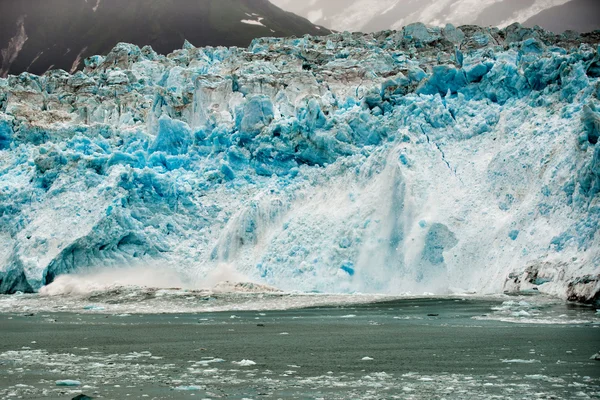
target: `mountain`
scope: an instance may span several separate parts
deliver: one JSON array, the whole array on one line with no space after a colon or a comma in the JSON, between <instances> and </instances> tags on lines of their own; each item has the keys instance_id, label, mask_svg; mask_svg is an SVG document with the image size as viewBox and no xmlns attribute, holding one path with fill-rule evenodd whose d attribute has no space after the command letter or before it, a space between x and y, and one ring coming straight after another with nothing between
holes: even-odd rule
<instances>
[{"instance_id":1,"label":"mountain","mask_svg":"<svg viewBox=\"0 0 600 400\"><path fill-rule=\"evenodd\" d=\"M122 42L106 56L92 57L84 69L72 75L58 69L40 76L25 74L0 80L0 293L37 290L70 272L136 265L153 265L195 283L223 269L252 281L290 291L406 293L491 293L537 291L579 301L600 302L600 33L559 35L514 24L502 30L472 26L438 28L415 23L399 31L255 40L249 49L186 47L166 56Z\"/></svg>"},{"instance_id":2,"label":"mountain","mask_svg":"<svg viewBox=\"0 0 600 400\"><path fill-rule=\"evenodd\" d=\"M399 29L405 25L416 22L442 26L448 23L459 25L473 24L483 26L507 26L515 21L531 27L537 24L548 30L559 33L569 29L584 32L600 29L599 0L483 0L475 2L470 0L317 0L302 2L291 0L270 0L275 4L285 9L306 17L314 23L322 24L334 30L372 32L390 29Z\"/></svg>"},{"instance_id":3,"label":"mountain","mask_svg":"<svg viewBox=\"0 0 600 400\"><path fill-rule=\"evenodd\" d=\"M589 32L595 30L600 29L600 1L596 0L573 0L565 4L546 9L528 19L524 24L528 26L540 25L549 30L557 32L563 31L567 29L582 32Z\"/></svg>"},{"instance_id":4,"label":"mountain","mask_svg":"<svg viewBox=\"0 0 600 400\"><path fill-rule=\"evenodd\" d=\"M0 26L0 76L28 71L40 75L52 67L70 71L82 66L82 61L90 55L107 54L118 42L129 42L140 46L149 45L160 54L167 54L183 45L185 39L197 46L248 46L254 38L268 36L301 36L305 34L316 35L329 32L292 13L284 11L265 0L42 0L2 0L0 4L2 19Z\"/></svg>"}]
</instances>

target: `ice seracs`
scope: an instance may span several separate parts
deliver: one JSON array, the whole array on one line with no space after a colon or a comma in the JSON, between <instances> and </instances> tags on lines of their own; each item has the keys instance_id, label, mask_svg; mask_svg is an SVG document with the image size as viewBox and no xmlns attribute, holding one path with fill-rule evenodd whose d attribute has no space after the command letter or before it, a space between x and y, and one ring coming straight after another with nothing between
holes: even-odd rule
<instances>
[{"instance_id":1,"label":"ice seracs","mask_svg":"<svg viewBox=\"0 0 600 400\"><path fill-rule=\"evenodd\" d=\"M85 59L86 70L72 74L55 70L38 77L27 73L0 80L0 293L33 292L64 274L83 269L149 263L180 273L188 282L201 281L220 265L231 265L248 280L284 290L333 292L434 293L473 289L481 293L535 290L579 301L598 302L600 253L600 148L597 143L600 102L598 33L560 36L514 24L503 30L471 26L435 28L415 23L399 31L280 39L256 39L249 48L196 48L190 44L166 57L122 42L110 54Z\"/></svg>"}]
</instances>

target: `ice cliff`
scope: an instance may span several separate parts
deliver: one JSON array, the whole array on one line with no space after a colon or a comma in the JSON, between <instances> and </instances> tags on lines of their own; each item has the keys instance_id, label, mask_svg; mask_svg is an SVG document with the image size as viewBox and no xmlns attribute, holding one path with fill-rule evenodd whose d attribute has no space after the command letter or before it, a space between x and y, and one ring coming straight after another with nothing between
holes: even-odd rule
<instances>
[{"instance_id":1,"label":"ice cliff","mask_svg":"<svg viewBox=\"0 0 600 400\"><path fill-rule=\"evenodd\" d=\"M534 290L581 301L598 301L600 290L600 59L599 52L600 32L583 35L568 32L559 36L515 24L503 30L470 26L435 28L413 23L400 31L296 38L255 40L249 48L195 48L190 44L166 57L148 49L120 43L109 55L87 58L85 70L72 75L57 69L39 77L26 73L0 80L0 293L34 292L60 275L83 269L145 263L160 264L198 282L221 265L231 266L249 279L286 290L337 292L431 293L472 290L482 293Z\"/></svg>"}]
</instances>

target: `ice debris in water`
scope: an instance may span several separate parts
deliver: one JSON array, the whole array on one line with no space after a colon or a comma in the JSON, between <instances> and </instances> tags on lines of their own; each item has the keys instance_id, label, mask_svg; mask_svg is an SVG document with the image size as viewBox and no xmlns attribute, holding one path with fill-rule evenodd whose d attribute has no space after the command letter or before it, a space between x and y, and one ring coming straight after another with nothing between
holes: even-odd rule
<instances>
[{"instance_id":1,"label":"ice debris in water","mask_svg":"<svg viewBox=\"0 0 600 400\"><path fill-rule=\"evenodd\" d=\"M214 358L210 357L205 359L204 359L195 363L196 366L204 367L208 367L211 364L218 363L222 363L226 361L220 358Z\"/></svg>"},{"instance_id":2,"label":"ice debris in water","mask_svg":"<svg viewBox=\"0 0 600 400\"><path fill-rule=\"evenodd\" d=\"M84 307L84 310L93 311L101 311L105 310L105 308L101 306L93 305L89 305Z\"/></svg>"},{"instance_id":3,"label":"ice debris in water","mask_svg":"<svg viewBox=\"0 0 600 400\"><path fill-rule=\"evenodd\" d=\"M286 290L341 292L445 293L455 286L490 292L537 290L575 300L592 302L599 290L600 227L600 101L598 33L554 35L539 28L528 29L516 24L503 29L470 26L437 28L414 23L400 30L366 34L339 33L321 37L255 39L249 48L196 48L190 45L167 56L121 42L108 55L87 58L85 69L72 75L57 69L38 76L25 73L0 80L0 293L35 292L61 275L93 267L156 263L182 274L185 280L202 279L222 264L233 265L248 279Z\"/></svg>"},{"instance_id":4,"label":"ice debris in water","mask_svg":"<svg viewBox=\"0 0 600 400\"><path fill-rule=\"evenodd\" d=\"M233 361L232 363L237 365L243 367L253 366L256 365L256 362L249 360L244 359L244 360L237 362L238 361Z\"/></svg>"},{"instance_id":5,"label":"ice debris in water","mask_svg":"<svg viewBox=\"0 0 600 400\"><path fill-rule=\"evenodd\" d=\"M505 363L509 363L528 364L538 363L542 362L540 360L532 359L527 360L521 359L503 359L502 362Z\"/></svg>"},{"instance_id":6,"label":"ice debris in water","mask_svg":"<svg viewBox=\"0 0 600 400\"><path fill-rule=\"evenodd\" d=\"M199 386L192 385L190 386L178 386L174 388L174 390L181 391L196 391L203 390L203 388Z\"/></svg>"},{"instance_id":7,"label":"ice debris in water","mask_svg":"<svg viewBox=\"0 0 600 400\"><path fill-rule=\"evenodd\" d=\"M66 387L80 386L81 384L81 382L76 380L58 380L55 382L56 386L68 386Z\"/></svg>"}]
</instances>

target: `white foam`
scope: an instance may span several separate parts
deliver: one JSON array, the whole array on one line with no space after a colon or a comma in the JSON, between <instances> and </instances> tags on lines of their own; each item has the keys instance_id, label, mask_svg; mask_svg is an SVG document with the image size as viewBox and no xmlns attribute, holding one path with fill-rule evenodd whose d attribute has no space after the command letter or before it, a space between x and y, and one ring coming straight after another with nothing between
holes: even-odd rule
<instances>
[{"instance_id":1,"label":"white foam","mask_svg":"<svg viewBox=\"0 0 600 400\"><path fill-rule=\"evenodd\" d=\"M149 287L158 288L171 288L175 287L182 288L190 287L189 283L184 281L183 277L174 270L156 265L142 265L122 268L113 268L97 269L93 271L59 276L50 284L40 289L40 295L45 296L78 295L82 295L100 291L105 291L116 287L129 286Z\"/></svg>"}]
</instances>

